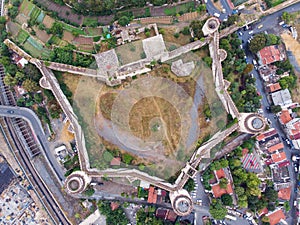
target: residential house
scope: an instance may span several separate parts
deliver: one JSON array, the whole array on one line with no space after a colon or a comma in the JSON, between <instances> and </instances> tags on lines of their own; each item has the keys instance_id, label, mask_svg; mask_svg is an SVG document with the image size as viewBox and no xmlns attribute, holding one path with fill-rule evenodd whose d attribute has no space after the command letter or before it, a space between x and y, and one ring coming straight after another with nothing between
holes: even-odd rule
<instances>
[{"instance_id":1,"label":"residential house","mask_svg":"<svg viewBox=\"0 0 300 225\"><path fill-rule=\"evenodd\" d=\"M173 222L175 222L177 218L177 215L173 210L161 208L158 208L155 213L155 215L158 219L159 218Z\"/></svg>"},{"instance_id":2,"label":"residential house","mask_svg":"<svg viewBox=\"0 0 300 225\"><path fill-rule=\"evenodd\" d=\"M115 157L111 160L110 165L111 166L120 166L121 162L121 158L119 157Z\"/></svg>"},{"instance_id":3,"label":"residential house","mask_svg":"<svg viewBox=\"0 0 300 225\"><path fill-rule=\"evenodd\" d=\"M283 89L285 90L276 91L278 92L271 93L271 97L274 104L275 105L286 106L292 104L292 100L291 95L288 89Z\"/></svg>"},{"instance_id":4,"label":"residential house","mask_svg":"<svg viewBox=\"0 0 300 225\"><path fill-rule=\"evenodd\" d=\"M279 121L281 124L281 125L285 126L286 124L292 120L291 113L292 113L291 110L287 109L283 109L279 114Z\"/></svg>"},{"instance_id":5,"label":"residential house","mask_svg":"<svg viewBox=\"0 0 300 225\"><path fill-rule=\"evenodd\" d=\"M267 85L266 87L266 91L269 93L273 93L277 91L281 90L281 87L279 83L278 82L276 83L272 83Z\"/></svg>"},{"instance_id":6,"label":"residential house","mask_svg":"<svg viewBox=\"0 0 300 225\"><path fill-rule=\"evenodd\" d=\"M273 65L268 65L270 66L265 65L260 67L259 67L258 71L260 76L261 76L262 79L266 82L274 81L276 74L277 67ZM277 78L276 81L278 80Z\"/></svg>"},{"instance_id":7,"label":"residential house","mask_svg":"<svg viewBox=\"0 0 300 225\"><path fill-rule=\"evenodd\" d=\"M271 155L271 158L273 162L278 164L287 160L287 158L285 152L281 151L283 152L278 152Z\"/></svg>"},{"instance_id":8,"label":"residential house","mask_svg":"<svg viewBox=\"0 0 300 225\"><path fill-rule=\"evenodd\" d=\"M291 195L291 186L288 187L284 188L283 188L278 191L278 198L282 200L288 200L289 202Z\"/></svg>"},{"instance_id":9,"label":"residential house","mask_svg":"<svg viewBox=\"0 0 300 225\"><path fill-rule=\"evenodd\" d=\"M289 138L291 141L295 149L300 149L300 118L295 118L285 124L286 129L286 133Z\"/></svg>"},{"instance_id":10,"label":"residential house","mask_svg":"<svg viewBox=\"0 0 300 225\"><path fill-rule=\"evenodd\" d=\"M281 53L278 45L274 45L270 46L267 46L260 50L257 54L259 61L258 61L260 65L267 65L275 62L280 61L284 59L284 54Z\"/></svg>"},{"instance_id":11,"label":"residential house","mask_svg":"<svg viewBox=\"0 0 300 225\"><path fill-rule=\"evenodd\" d=\"M266 215L269 219L269 221L270 225L275 225L283 221L285 221L286 218L282 210L283 209L278 209L272 212L270 212L267 214Z\"/></svg>"},{"instance_id":12,"label":"residential house","mask_svg":"<svg viewBox=\"0 0 300 225\"><path fill-rule=\"evenodd\" d=\"M154 203L154 205L157 201L157 193L153 186L151 186L148 191L148 198L147 202L150 203Z\"/></svg>"},{"instance_id":13,"label":"residential house","mask_svg":"<svg viewBox=\"0 0 300 225\"><path fill-rule=\"evenodd\" d=\"M212 192L215 198L219 198L220 197L224 194L228 194L232 195L234 192L233 193L232 179L227 168L221 168L220 170L214 171L215 178L215 183L211 184ZM226 178L228 181L227 187L225 188L221 188L219 182L222 178Z\"/></svg>"}]
</instances>

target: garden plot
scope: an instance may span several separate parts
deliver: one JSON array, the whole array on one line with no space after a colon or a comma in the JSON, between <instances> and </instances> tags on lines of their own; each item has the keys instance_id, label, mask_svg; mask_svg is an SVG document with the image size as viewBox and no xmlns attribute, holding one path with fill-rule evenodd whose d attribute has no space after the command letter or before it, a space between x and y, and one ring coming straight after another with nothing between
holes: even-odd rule
<instances>
[{"instance_id":1,"label":"garden plot","mask_svg":"<svg viewBox=\"0 0 300 225\"><path fill-rule=\"evenodd\" d=\"M27 0L24 0L21 5L20 8L20 14L24 14L25 16L29 17L29 16L34 8L36 7L33 3Z\"/></svg>"},{"instance_id":2,"label":"garden plot","mask_svg":"<svg viewBox=\"0 0 300 225\"><path fill-rule=\"evenodd\" d=\"M13 36L19 35L18 34L20 30L21 29L19 25L11 21L9 21L5 24L7 24L8 30L12 35Z\"/></svg>"},{"instance_id":3,"label":"garden plot","mask_svg":"<svg viewBox=\"0 0 300 225\"><path fill-rule=\"evenodd\" d=\"M47 15L46 15L43 20L44 21L42 21L46 28L50 29L55 21L54 19Z\"/></svg>"},{"instance_id":4,"label":"garden plot","mask_svg":"<svg viewBox=\"0 0 300 225\"><path fill-rule=\"evenodd\" d=\"M24 30L20 30L16 38L19 43L22 44L25 42L30 35L25 31Z\"/></svg>"},{"instance_id":5,"label":"garden plot","mask_svg":"<svg viewBox=\"0 0 300 225\"><path fill-rule=\"evenodd\" d=\"M36 33L37 38L43 42L44 43L45 43L50 39L51 35L47 34L48 33L44 30L37 29L39 28L36 26L35 25L34 29Z\"/></svg>"}]
</instances>

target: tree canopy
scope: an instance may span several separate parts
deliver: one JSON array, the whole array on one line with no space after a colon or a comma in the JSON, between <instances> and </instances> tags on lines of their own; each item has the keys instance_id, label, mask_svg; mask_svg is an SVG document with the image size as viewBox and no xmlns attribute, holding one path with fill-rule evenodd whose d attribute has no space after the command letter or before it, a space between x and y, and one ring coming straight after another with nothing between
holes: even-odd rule
<instances>
[{"instance_id":1,"label":"tree canopy","mask_svg":"<svg viewBox=\"0 0 300 225\"><path fill-rule=\"evenodd\" d=\"M224 219L227 214L227 210L222 204L220 199L213 199L211 204L210 207L209 211L212 217L217 220L221 220Z\"/></svg>"}]
</instances>

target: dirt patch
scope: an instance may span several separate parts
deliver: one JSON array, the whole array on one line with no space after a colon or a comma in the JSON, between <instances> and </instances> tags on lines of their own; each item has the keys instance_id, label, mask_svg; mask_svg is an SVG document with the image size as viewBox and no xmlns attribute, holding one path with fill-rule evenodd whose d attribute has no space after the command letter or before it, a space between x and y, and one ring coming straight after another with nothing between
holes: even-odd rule
<instances>
[{"instance_id":1,"label":"dirt patch","mask_svg":"<svg viewBox=\"0 0 300 225\"><path fill-rule=\"evenodd\" d=\"M163 99L158 97L148 97L142 99L135 104L132 108L129 115L129 124L132 132L135 136L139 137L144 140L149 141L156 141L164 137L162 140L165 146L165 155L169 155L176 149L179 142L180 134L181 123L180 117L176 109L170 103Z\"/></svg>"},{"instance_id":2,"label":"dirt patch","mask_svg":"<svg viewBox=\"0 0 300 225\"><path fill-rule=\"evenodd\" d=\"M287 50L292 51L292 52L295 57L297 61L298 65L300 65L300 43L296 40L290 35L286 33L282 34L281 36L286 46Z\"/></svg>"},{"instance_id":3,"label":"dirt patch","mask_svg":"<svg viewBox=\"0 0 300 225\"><path fill-rule=\"evenodd\" d=\"M68 132L69 125L70 127L70 122L68 122L70 121L66 122L63 126L60 140L66 143L70 142L74 140L74 134L69 131Z\"/></svg>"},{"instance_id":4,"label":"dirt patch","mask_svg":"<svg viewBox=\"0 0 300 225\"><path fill-rule=\"evenodd\" d=\"M46 15L43 20L43 24L44 24L46 28L51 28L53 23L55 22L55 20L49 16L47 15Z\"/></svg>"},{"instance_id":5,"label":"dirt patch","mask_svg":"<svg viewBox=\"0 0 300 225\"><path fill-rule=\"evenodd\" d=\"M71 32L64 30L63 33L63 38L62 39L68 42L70 42L75 38Z\"/></svg>"},{"instance_id":6,"label":"dirt patch","mask_svg":"<svg viewBox=\"0 0 300 225\"><path fill-rule=\"evenodd\" d=\"M20 26L13 22L9 21L7 23L8 31L14 36L16 36L19 32L21 28L20 27Z\"/></svg>"},{"instance_id":7,"label":"dirt patch","mask_svg":"<svg viewBox=\"0 0 300 225\"><path fill-rule=\"evenodd\" d=\"M49 40L51 36L49 34L48 35L46 31L38 29L39 28L35 26L34 29L36 33L37 38L43 42L44 43L45 43Z\"/></svg>"},{"instance_id":8,"label":"dirt patch","mask_svg":"<svg viewBox=\"0 0 300 225\"><path fill-rule=\"evenodd\" d=\"M116 53L121 64L121 65L125 65L139 60L142 59L144 54L145 54L143 48L142 41L136 41L136 42L125 44L127 45L122 45L116 48Z\"/></svg>"},{"instance_id":9,"label":"dirt patch","mask_svg":"<svg viewBox=\"0 0 300 225\"><path fill-rule=\"evenodd\" d=\"M115 98L116 100L117 94L117 93L108 92L100 96L100 102L99 100L100 109L102 114L105 119L111 120L111 112L113 105Z\"/></svg>"},{"instance_id":10,"label":"dirt patch","mask_svg":"<svg viewBox=\"0 0 300 225\"><path fill-rule=\"evenodd\" d=\"M78 84L80 79L82 78L80 77L82 76L68 73L65 73L61 76L63 76L63 79L65 83L73 94L74 95L76 91L77 87Z\"/></svg>"},{"instance_id":11,"label":"dirt patch","mask_svg":"<svg viewBox=\"0 0 300 225\"><path fill-rule=\"evenodd\" d=\"M179 33L180 31L178 27L173 27L173 26L171 27L165 27L163 28L164 32L163 37L165 42L168 42L177 44L181 46L190 43L190 35L184 35L180 33L178 38L175 38L174 35L175 33Z\"/></svg>"}]
</instances>

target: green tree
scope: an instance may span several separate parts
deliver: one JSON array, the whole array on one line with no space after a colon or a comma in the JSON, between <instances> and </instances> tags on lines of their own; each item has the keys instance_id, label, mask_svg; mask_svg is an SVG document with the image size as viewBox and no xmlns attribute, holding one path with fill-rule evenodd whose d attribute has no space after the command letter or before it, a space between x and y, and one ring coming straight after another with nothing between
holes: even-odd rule
<instances>
[{"instance_id":1,"label":"green tree","mask_svg":"<svg viewBox=\"0 0 300 225\"><path fill-rule=\"evenodd\" d=\"M243 187L237 186L236 188L235 186L235 191L236 195L240 196L239 197L243 195L245 193L245 189Z\"/></svg>"},{"instance_id":2,"label":"green tree","mask_svg":"<svg viewBox=\"0 0 300 225\"><path fill-rule=\"evenodd\" d=\"M228 180L225 178L221 178L219 181L220 188L225 189L226 189L228 184Z\"/></svg>"},{"instance_id":3,"label":"green tree","mask_svg":"<svg viewBox=\"0 0 300 225\"><path fill-rule=\"evenodd\" d=\"M58 22L54 22L51 28L50 27L50 32L53 34L58 35L56 36L62 37L63 33L63 26L62 24Z\"/></svg>"},{"instance_id":4,"label":"green tree","mask_svg":"<svg viewBox=\"0 0 300 225\"><path fill-rule=\"evenodd\" d=\"M255 53L255 54L266 46L266 38L265 34L261 33L254 36L254 37L249 44L249 48L251 51L251 52Z\"/></svg>"},{"instance_id":5,"label":"green tree","mask_svg":"<svg viewBox=\"0 0 300 225\"><path fill-rule=\"evenodd\" d=\"M39 104L42 102L43 98L42 94L41 93L38 93L34 94L34 100Z\"/></svg>"},{"instance_id":6,"label":"green tree","mask_svg":"<svg viewBox=\"0 0 300 225\"><path fill-rule=\"evenodd\" d=\"M38 84L34 81L29 79L27 79L23 82L22 86L23 84L24 89L28 91L29 92L35 92L40 89L39 88Z\"/></svg>"},{"instance_id":7,"label":"green tree","mask_svg":"<svg viewBox=\"0 0 300 225\"><path fill-rule=\"evenodd\" d=\"M253 64L247 64L243 72L245 74L247 74L251 72L254 68Z\"/></svg>"},{"instance_id":8,"label":"green tree","mask_svg":"<svg viewBox=\"0 0 300 225\"><path fill-rule=\"evenodd\" d=\"M221 197L221 200L224 205L228 206L232 206L233 204L233 199L231 195L227 194L223 194Z\"/></svg>"},{"instance_id":9,"label":"green tree","mask_svg":"<svg viewBox=\"0 0 300 225\"><path fill-rule=\"evenodd\" d=\"M5 85L13 87L12 86L18 85L17 84L17 79L9 74L6 74L4 78L4 81Z\"/></svg>"},{"instance_id":10,"label":"green tree","mask_svg":"<svg viewBox=\"0 0 300 225\"><path fill-rule=\"evenodd\" d=\"M193 191L195 188L195 184L193 179L191 178L189 178L189 179L185 185L184 188L185 189L189 192Z\"/></svg>"},{"instance_id":11,"label":"green tree","mask_svg":"<svg viewBox=\"0 0 300 225\"><path fill-rule=\"evenodd\" d=\"M24 73L17 71L15 75L15 78L20 82L22 82L23 81L25 77Z\"/></svg>"},{"instance_id":12,"label":"green tree","mask_svg":"<svg viewBox=\"0 0 300 225\"><path fill-rule=\"evenodd\" d=\"M279 105L272 105L271 104L270 109L272 113L277 113L281 111L281 106Z\"/></svg>"},{"instance_id":13,"label":"green tree","mask_svg":"<svg viewBox=\"0 0 300 225\"><path fill-rule=\"evenodd\" d=\"M119 18L118 23L122 26L127 26L125 25L129 24L130 20L127 16L121 16L123 17Z\"/></svg>"},{"instance_id":14,"label":"green tree","mask_svg":"<svg viewBox=\"0 0 300 225\"><path fill-rule=\"evenodd\" d=\"M267 187L265 191L264 196L267 198L269 202L275 202L277 200L278 196L278 192L273 189L273 187Z\"/></svg>"},{"instance_id":15,"label":"green tree","mask_svg":"<svg viewBox=\"0 0 300 225\"><path fill-rule=\"evenodd\" d=\"M122 155L122 159L125 164L128 165L130 164L133 159L133 157L129 154L126 153Z\"/></svg>"},{"instance_id":16,"label":"green tree","mask_svg":"<svg viewBox=\"0 0 300 225\"><path fill-rule=\"evenodd\" d=\"M284 207L286 212L290 211L290 206L289 201L285 201L284 203Z\"/></svg>"},{"instance_id":17,"label":"green tree","mask_svg":"<svg viewBox=\"0 0 300 225\"><path fill-rule=\"evenodd\" d=\"M186 28L185 26L181 32L183 35L190 35L190 31L189 27L186 26Z\"/></svg>"},{"instance_id":18,"label":"green tree","mask_svg":"<svg viewBox=\"0 0 300 225\"><path fill-rule=\"evenodd\" d=\"M289 13L285 11L284 13L283 11L281 18L282 16L282 20L286 23L289 24L292 18L292 15Z\"/></svg>"},{"instance_id":19,"label":"green tree","mask_svg":"<svg viewBox=\"0 0 300 225\"><path fill-rule=\"evenodd\" d=\"M227 160L224 158L220 160L220 164L222 168L227 168L229 164L228 160Z\"/></svg>"},{"instance_id":20,"label":"green tree","mask_svg":"<svg viewBox=\"0 0 300 225\"><path fill-rule=\"evenodd\" d=\"M224 207L219 199L213 199L211 204L210 207L209 211L212 217L217 220L221 220L224 219L227 214L227 209Z\"/></svg>"}]
</instances>

